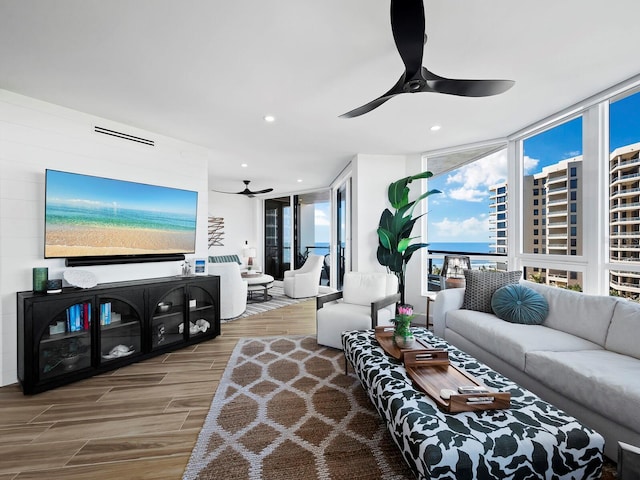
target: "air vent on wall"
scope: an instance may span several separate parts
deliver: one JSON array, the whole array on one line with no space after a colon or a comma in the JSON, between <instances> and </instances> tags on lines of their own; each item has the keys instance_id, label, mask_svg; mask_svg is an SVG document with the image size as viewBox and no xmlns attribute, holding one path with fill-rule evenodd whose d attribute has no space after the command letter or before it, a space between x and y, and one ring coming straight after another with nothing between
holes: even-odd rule
<instances>
[{"instance_id":1,"label":"air vent on wall","mask_svg":"<svg viewBox=\"0 0 640 480\"><path fill-rule=\"evenodd\" d=\"M123 139L140 143L151 146L154 146L154 141L147 139L112 130L97 126L94 126L94 132L112 136Z\"/></svg>"}]
</instances>

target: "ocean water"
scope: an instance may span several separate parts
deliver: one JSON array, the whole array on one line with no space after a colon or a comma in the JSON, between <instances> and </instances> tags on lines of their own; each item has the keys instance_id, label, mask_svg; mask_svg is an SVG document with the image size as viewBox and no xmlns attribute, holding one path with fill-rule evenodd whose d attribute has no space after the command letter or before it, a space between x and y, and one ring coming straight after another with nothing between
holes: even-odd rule
<instances>
[{"instance_id":1,"label":"ocean water","mask_svg":"<svg viewBox=\"0 0 640 480\"><path fill-rule=\"evenodd\" d=\"M186 214L179 214L167 212L119 208L90 207L65 204L49 204L47 205L46 218L47 225L54 227L63 227L67 226L80 227L94 227L101 228L108 227L179 231L195 231L196 225L196 217Z\"/></svg>"}]
</instances>

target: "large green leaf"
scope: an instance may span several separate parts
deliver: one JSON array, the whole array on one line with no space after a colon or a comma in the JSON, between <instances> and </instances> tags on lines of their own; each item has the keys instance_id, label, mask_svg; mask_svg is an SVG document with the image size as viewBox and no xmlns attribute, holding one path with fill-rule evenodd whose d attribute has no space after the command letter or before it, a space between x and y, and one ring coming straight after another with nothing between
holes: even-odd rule
<instances>
[{"instance_id":1,"label":"large green leaf","mask_svg":"<svg viewBox=\"0 0 640 480\"><path fill-rule=\"evenodd\" d=\"M386 209L382 212L379 223L379 227L385 228L387 230L392 231L393 229L392 224L394 215L393 214L389 209Z\"/></svg>"},{"instance_id":2,"label":"large green leaf","mask_svg":"<svg viewBox=\"0 0 640 480\"><path fill-rule=\"evenodd\" d=\"M410 242L416 238L419 238L417 237L412 237L410 238L404 238L399 241L397 251L401 253L404 253L410 246Z\"/></svg>"},{"instance_id":3,"label":"large green leaf","mask_svg":"<svg viewBox=\"0 0 640 480\"><path fill-rule=\"evenodd\" d=\"M394 250L397 243L395 237L392 233L382 227L378 227L377 232L380 243L382 246L390 251Z\"/></svg>"},{"instance_id":4,"label":"large green leaf","mask_svg":"<svg viewBox=\"0 0 640 480\"><path fill-rule=\"evenodd\" d=\"M420 249L428 246L428 244L426 243L417 243L415 244L409 245L405 251L404 250L403 256L405 264L410 260L413 254L414 253Z\"/></svg>"},{"instance_id":5,"label":"large green leaf","mask_svg":"<svg viewBox=\"0 0 640 480\"><path fill-rule=\"evenodd\" d=\"M390 184L388 190L388 197L391 204L393 208L397 210L408 203L409 189L407 185L411 177L406 177Z\"/></svg>"},{"instance_id":6,"label":"large green leaf","mask_svg":"<svg viewBox=\"0 0 640 480\"><path fill-rule=\"evenodd\" d=\"M412 215L413 214L413 210L422 199L426 198L433 194L440 193L442 192L436 189L432 189L419 196L413 203L411 207L410 212L409 214Z\"/></svg>"},{"instance_id":7,"label":"large green leaf","mask_svg":"<svg viewBox=\"0 0 640 480\"><path fill-rule=\"evenodd\" d=\"M383 266L389 267L389 266L391 262L391 252L382 245L380 243L377 250L377 259L379 263Z\"/></svg>"}]
</instances>

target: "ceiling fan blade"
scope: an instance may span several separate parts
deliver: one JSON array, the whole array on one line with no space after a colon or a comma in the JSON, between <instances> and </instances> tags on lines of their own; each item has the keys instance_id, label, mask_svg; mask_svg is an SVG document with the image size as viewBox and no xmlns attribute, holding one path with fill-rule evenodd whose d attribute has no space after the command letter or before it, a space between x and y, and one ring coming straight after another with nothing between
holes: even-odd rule
<instances>
[{"instance_id":1,"label":"ceiling fan blade","mask_svg":"<svg viewBox=\"0 0 640 480\"><path fill-rule=\"evenodd\" d=\"M391 0L391 23L394 40L398 51L405 66L407 79L410 79L419 74L422 66L423 52L426 41L425 28L425 17L423 0Z\"/></svg>"},{"instance_id":2,"label":"ceiling fan blade","mask_svg":"<svg viewBox=\"0 0 640 480\"><path fill-rule=\"evenodd\" d=\"M479 80L457 79L451 79L439 78L441 79L427 80L428 91L447 94L470 97L481 97L497 95L506 92L516 83L511 80Z\"/></svg>"},{"instance_id":3,"label":"ceiling fan blade","mask_svg":"<svg viewBox=\"0 0 640 480\"><path fill-rule=\"evenodd\" d=\"M272 190L273 192L273 188L267 188L262 190L250 192L254 195L262 194L271 192Z\"/></svg>"},{"instance_id":4,"label":"ceiling fan blade","mask_svg":"<svg viewBox=\"0 0 640 480\"><path fill-rule=\"evenodd\" d=\"M353 118L364 114L370 112L398 94L404 93L403 88L405 77L404 73L392 88L379 97L355 109L341 115L340 118Z\"/></svg>"}]
</instances>

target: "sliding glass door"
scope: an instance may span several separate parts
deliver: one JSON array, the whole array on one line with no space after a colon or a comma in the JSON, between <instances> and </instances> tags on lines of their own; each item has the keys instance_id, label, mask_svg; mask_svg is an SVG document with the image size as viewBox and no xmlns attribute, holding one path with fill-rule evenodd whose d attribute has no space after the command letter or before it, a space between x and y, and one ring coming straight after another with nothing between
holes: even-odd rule
<instances>
[{"instance_id":1,"label":"sliding glass door","mask_svg":"<svg viewBox=\"0 0 640 480\"><path fill-rule=\"evenodd\" d=\"M290 196L272 199L268 199L264 201L265 213L264 223L265 227L265 259L264 272L279 280L283 279L284 272L291 268L291 205Z\"/></svg>"}]
</instances>

